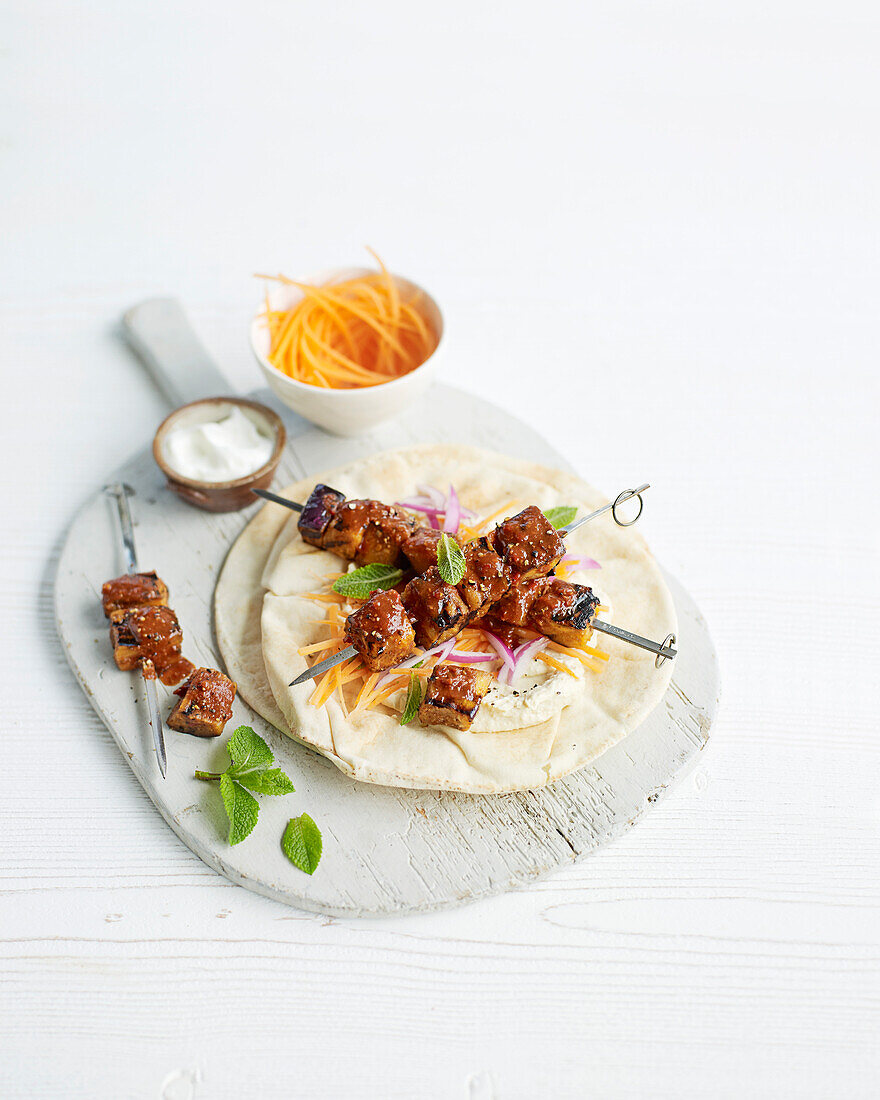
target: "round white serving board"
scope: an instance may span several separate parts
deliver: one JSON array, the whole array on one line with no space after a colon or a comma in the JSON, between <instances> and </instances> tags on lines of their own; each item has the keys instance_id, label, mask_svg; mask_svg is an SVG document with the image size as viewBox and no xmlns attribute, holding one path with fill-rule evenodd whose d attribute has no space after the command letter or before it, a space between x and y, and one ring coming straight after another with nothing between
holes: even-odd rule
<instances>
[{"instance_id":1,"label":"round white serving board","mask_svg":"<svg viewBox=\"0 0 880 1100\"><path fill-rule=\"evenodd\" d=\"M624 832L688 770L707 741L720 693L717 660L704 620L683 587L667 575L679 616L679 652L671 685L663 701L643 725L591 765L543 790L508 795L478 796L377 787L350 780L325 759L280 734L238 698L228 731L249 723L272 745L277 761L295 782L296 794L282 798L261 797L260 819L252 835L235 847L227 846L225 819L216 785L193 780L194 768L221 769L226 766L225 739L206 741L166 730L168 776L163 782L156 764L139 677L116 670L100 602L101 582L123 571L115 513L101 491L80 510L68 534L55 582L58 630L74 672L141 783L169 825L195 854L234 882L288 904L333 915L366 916L439 909L515 888L585 855ZM184 504L168 489L146 449L107 478L130 483L140 567L157 571L167 583L185 635L184 653L197 664L223 668L213 635L211 609L214 586L226 552L255 509L215 516ZM276 402L267 389L251 394L283 415L289 431L288 447L275 482L276 487L376 451L423 442L468 442L553 466L568 467L562 458L528 426L491 405L453 388L437 385L410 415L356 439L341 439L315 429ZM322 864L311 878L286 861L279 844L286 821L305 810L318 822L324 837ZM174 697L159 684L160 707L166 715Z\"/></svg>"}]
</instances>

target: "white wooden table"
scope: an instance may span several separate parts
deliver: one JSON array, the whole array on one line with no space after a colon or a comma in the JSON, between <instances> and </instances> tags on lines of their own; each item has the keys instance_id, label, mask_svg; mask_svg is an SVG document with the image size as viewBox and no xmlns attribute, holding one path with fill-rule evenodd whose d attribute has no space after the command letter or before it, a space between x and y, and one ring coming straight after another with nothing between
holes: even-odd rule
<instances>
[{"instance_id":1,"label":"white wooden table","mask_svg":"<svg viewBox=\"0 0 880 1100\"><path fill-rule=\"evenodd\" d=\"M880 1090L880 797L878 793L877 400L877 7L844 1L823 14L794 4L517 6L510 10L402 5L153 4L8 2L2 152L0 355L5 385L0 666L4 748L0 782L0 1095L11 1098L444 1097L870 1097ZM161 821L73 680L54 636L50 585L60 538L77 505L114 466L149 439L165 405L113 332L121 310L150 293L179 294L229 377L244 391L258 380L243 338L258 269L306 271L357 260L364 241L435 292L448 313L449 382L523 412L596 484L613 487L647 475L655 485L642 526L662 562L688 586L707 616L722 658L723 710L702 766L623 840L531 889L437 915L363 923L298 913L230 885L190 855Z\"/></svg>"}]
</instances>

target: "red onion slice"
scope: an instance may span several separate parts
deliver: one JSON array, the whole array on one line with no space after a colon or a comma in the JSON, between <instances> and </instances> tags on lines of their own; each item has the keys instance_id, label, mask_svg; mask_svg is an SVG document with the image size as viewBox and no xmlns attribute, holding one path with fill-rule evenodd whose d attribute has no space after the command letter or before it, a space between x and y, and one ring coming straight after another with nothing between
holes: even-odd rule
<instances>
[{"instance_id":1,"label":"red onion slice","mask_svg":"<svg viewBox=\"0 0 880 1100\"><path fill-rule=\"evenodd\" d=\"M430 649L416 654L404 661L393 669L389 670L376 684L377 691L403 672L436 655L439 662L446 659L449 652L451 652L454 646L455 639L453 638Z\"/></svg>"},{"instance_id":2,"label":"red onion slice","mask_svg":"<svg viewBox=\"0 0 880 1100\"><path fill-rule=\"evenodd\" d=\"M399 501L395 501L395 506L409 510L423 513L434 516L439 516L444 514L443 509L439 509L422 498Z\"/></svg>"},{"instance_id":3,"label":"red onion slice","mask_svg":"<svg viewBox=\"0 0 880 1100\"><path fill-rule=\"evenodd\" d=\"M473 664L489 662L494 662L499 659L496 654L478 653L453 650L448 655L446 659L450 661L462 664Z\"/></svg>"},{"instance_id":4,"label":"red onion slice","mask_svg":"<svg viewBox=\"0 0 880 1100\"><path fill-rule=\"evenodd\" d=\"M544 636L522 644L514 652L514 667L509 671L507 683L512 683L520 673L520 669L538 654L547 644L547 640Z\"/></svg>"},{"instance_id":5,"label":"red onion slice","mask_svg":"<svg viewBox=\"0 0 880 1100\"><path fill-rule=\"evenodd\" d=\"M461 506L454 486L450 484L449 489L449 493L446 503L446 509L443 527L443 532L453 535L457 534L460 526L461 518Z\"/></svg>"},{"instance_id":6,"label":"red onion slice","mask_svg":"<svg viewBox=\"0 0 880 1100\"><path fill-rule=\"evenodd\" d=\"M417 492L428 499L435 508L442 511L445 507L446 502L443 494L440 490L433 486L425 484L416 484Z\"/></svg>"},{"instance_id":7,"label":"red onion slice","mask_svg":"<svg viewBox=\"0 0 880 1100\"><path fill-rule=\"evenodd\" d=\"M503 661L506 669L513 669L515 662L514 653L501 638L484 628L482 631L484 635Z\"/></svg>"},{"instance_id":8,"label":"red onion slice","mask_svg":"<svg viewBox=\"0 0 880 1100\"><path fill-rule=\"evenodd\" d=\"M565 554L561 560L575 569L579 568L584 570L595 569L602 569L600 563L589 557L580 557L574 554Z\"/></svg>"}]
</instances>

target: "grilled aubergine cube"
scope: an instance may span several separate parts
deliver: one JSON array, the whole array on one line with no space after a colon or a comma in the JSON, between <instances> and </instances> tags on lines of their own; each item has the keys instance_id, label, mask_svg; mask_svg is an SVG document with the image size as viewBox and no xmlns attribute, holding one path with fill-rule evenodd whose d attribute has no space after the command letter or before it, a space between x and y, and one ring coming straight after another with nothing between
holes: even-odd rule
<instances>
[{"instance_id":1,"label":"grilled aubergine cube","mask_svg":"<svg viewBox=\"0 0 880 1100\"><path fill-rule=\"evenodd\" d=\"M489 673L466 666L443 663L436 665L429 679L424 697L419 709L419 720L424 725L442 725L462 731L469 729L478 710L491 684L492 678Z\"/></svg>"},{"instance_id":2,"label":"grilled aubergine cube","mask_svg":"<svg viewBox=\"0 0 880 1100\"><path fill-rule=\"evenodd\" d=\"M429 527L421 526L416 528L403 544L403 551L415 572L419 574L423 573L432 566L437 564L438 547L442 532Z\"/></svg>"},{"instance_id":3,"label":"grilled aubergine cube","mask_svg":"<svg viewBox=\"0 0 880 1100\"><path fill-rule=\"evenodd\" d=\"M559 562L565 551L563 539L540 509L535 506L531 506L499 524L494 533L494 546L512 572L514 581L530 579L548 574Z\"/></svg>"},{"instance_id":4,"label":"grilled aubergine cube","mask_svg":"<svg viewBox=\"0 0 880 1100\"><path fill-rule=\"evenodd\" d=\"M530 618L530 628L565 646L579 648L587 643L592 633L592 622L600 601L588 586L567 582L555 577L544 578L542 589L532 604Z\"/></svg>"},{"instance_id":5,"label":"grilled aubergine cube","mask_svg":"<svg viewBox=\"0 0 880 1100\"><path fill-rule=\"evenodd\" d=\"M298 528L304 541L320 547L325 532L336 511L345 500L344 494L324 484L318 484L313 489L304 506L298 522Z\"/></svg>"},{"instance_id":6,"label":"grilled aubergine cube","mask_svg":"<svg viewBox=\"0 0 880 1100\"><path fill-rule=\"evenodd\" d=\"M141 606L158 606L167 604L168 588L155 572L126 575L106 582L102 587L102 603L105 616L110 617L112 613L121 610Z\"/></svg>"},{"instance_id":7,"label":"grilled aubergine cube","mask_svg":"<svg viewBox=\"0 0 880 1100\"><path fill-rule=\"evenodd\" d=\"M415 647L415 635L399 593L393 590L374 592L362 606L350 614L346 622L345 638L348 643L352 644L372 671L384 671L397 665L412 655Z\"/></svg>"},{"instance_id":8,"label":"grilled aubergine cube","mask_svg":"<svg viewBox=\"0 0 880 1100\"><path fill-rule=\"evenodd\" d=\"M186 682L174 692L179 697L167 719L168 726L177 731L201 737L218 737L232 716L232 707L237 688L233 681L217 670L208 668L198 668L193 671Z\"/></svg>"},{"instance_id":9,"label":"grilled aubergine cube","mask_svg":"<svg viewBox=\"0 0 880 1100\"><path fill-rule=\"evenodd\" d=\"M432 566L421 575L414 578L406 585L403 595L403 603L415 630L415 637L418 645L427 649L439 644L453 636L465 625L469 616L468 608L455 588L443 581L436 566Z\"/></svg>"},{"instance_id":10,"label":"grilled aubergine cube","mask_svg":"<svg viewBox=\"0 0 880 1100\"><path fill-rule=\"evenodd\" d=\"M508 594L492 608L493 617L513 625L525 627L543 635L562 645L578 648L586 644L592 632L592 622L600 601L589 587L565 581L557 577L547 577L516 584Z\"/></svg>"},{"instance_id":11,"label":"grilled aubergine cube","mask_svg":"<svg viewBox=\"0 0 880 1100\"><path fill-rule=\"evenodd\" d=\"M110 637L114 659L118 668L124 671L130 671L137 667L141 658L140 646L130 628L129 621L132 609L122 608L110 613Z\"/></svg>"},{"instance_id":12,"label":"grilled aubergine cube","mask_svg":"<svg viewBox=\"0 0 880 1100\"><path fill-rule=\"evenodd\" d=\"M393 506L373 501L368 522L360 543L356 551L354 561L359 565L375 563L397 566L406 563L403 549L415 526L415 521Z\"/></svg>"},{"instance_id":13,"label":"grilled aubergine cube","mask_svg":"<svg viewBox=\"0 0 880 1100\"><path fill-rule=\"evenodd\" d=\"M374 502L370 500L350 500L340 504L329 521L321 541L321 547L348 560L354 560L373 515Z\"/></svg>"},{"instance_id":14,"label":"grilled aubergine cube","mask_svg":"<svg viewBox=\"0 0 880 1100\"><path fill-rule=\"evenodd\" d=\"M510 568L495 550L489 538L483 537L467 543L463 549L466 566L464 576L457 586L458 591L472 616L476 616L503 596L512 584L512 574Z\"/></svg>"},{"instance_id":15,"label":"grilled aubergine cube","mask_svg":"<svg viewBox=\"0 0 880 1100\"><path fill-rule=\"evenodd\" d=\"M162 605L130 608L112 612L110 634L117 666L121 669L128 671L134 668L144 659L152 660L159 672L179 656L182 645L182 631L175 612L169 607Z\"/></svg>"}]
</instances>

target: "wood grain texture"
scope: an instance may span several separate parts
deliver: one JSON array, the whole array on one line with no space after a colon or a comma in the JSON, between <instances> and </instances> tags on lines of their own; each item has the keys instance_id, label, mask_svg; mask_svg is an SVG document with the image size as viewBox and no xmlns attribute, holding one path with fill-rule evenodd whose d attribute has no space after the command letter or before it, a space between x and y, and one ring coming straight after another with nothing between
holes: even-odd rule
<instances>
[{"instance_id":1,"label":"wood grain texture","mask_svg":"<svg viewBox=\"0 0 880 1100\"><path fill-rule=\"evenodd\" d=\"M225 821L217 793L192 778L195 768L223 767L223 747L167 731L168 778L159 777L151 742L145 735L142 690L139 679L118 674L111 662L97 594L101 580L120 569L113 505L100 493L81 510L71 528L60 560L55 595L60 638L76 675L142 785L173 830L204 861L236 883L281 901L334 916L369 916L445 908L527 884L624 833L691 766L706 743L718 700L718 670L713 648L700 613L682 588L672 581L679 621L679 651L673 681L662 703L636 731L590 766L540 791L488 797L382 788L352 781L319 756L279 734L239 699L232 725L247 722L262 732L298 788L295 799L263 799L258 829L234 849L225 842ZM169 498L150 454L140 454L111 476L133 486L139 560L165 578L186 634L186 652L199 664L217 667L223 664L213 646L210 610L216 578L243 517L210 515ZM411 417L353 442L309 428L273 401L289 425L291 443L278 485L341 463L355 454L453 437L468 441L477 423L502 453L527 451L550 465L563 461L533 431L504 413L457 390L437 385ZM304 809L318 819L325 838L320 872L309 878L290 866L278 844L288 817ZM259 391L258 400L272 401L268 391Z\"/></svg>"}]
</instances>

